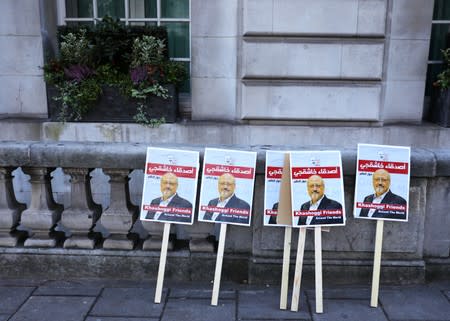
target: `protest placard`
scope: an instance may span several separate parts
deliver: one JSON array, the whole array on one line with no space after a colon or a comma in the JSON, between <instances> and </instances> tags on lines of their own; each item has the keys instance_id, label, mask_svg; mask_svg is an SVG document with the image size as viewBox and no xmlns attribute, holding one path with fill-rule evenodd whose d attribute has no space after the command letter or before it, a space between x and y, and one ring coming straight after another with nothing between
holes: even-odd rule
<instances>
[{"instance_id":1,"label":"protest placard","mask_svg":"<svg viewBox=\"0 0 450 321\"><path fill-rule=\"evenodd\" d=\"M256 157L256 153L252 152L220 149L205 148L205 152L200 196L199 215L199 221L223 223L249 226L251 222L252 205L255 173Z\"/></svg>"},{"instance_id":2,"label":"protest placard","mask_svg":"<svg viewBox=\"0 0 450 321\"><path fill-rule=\"evenodd\" d=\"M291 165L291 186L293 218L292 227L310 226L334 226L345 225L345 211L342 166L340 151L297 151L291 153L290 163Z\"/></svg>"},{"instance_id":3,"label":"protest placard","mask_svg":"<svg viewBox=\"0 0 450 321\"><path fill-rule=\"evenodd\" d=\"M410 147L366 144L358 144L356 176L354 204L354 218L377 220L375 242L371 297L370 305L377 308L378 302L379 284L380 280L381 260L383 233L384 220L408 222L409 185L410 179Z\"/></svg>"},{"instance_id":4,"label":"protest placard","mask_svg":"<svg viewBox=\"0 0 450 321\"><path fill-rule=\"evenodd\" d=\"M362 144L358 144L356 179L355 188L354 217L357 218L402 221L408 221L408 209L410 170L410 148L408 147Z\"/></svg>"},{"instance_id":5,"label":"protest placard","mask_svg":"<svg viewBox=\"0 0 450 321\"><path fill-rule=\"evenodd\" d=\"M157 148L149 148L147 150L142 201L140 216L142 220L184 224L193 224L197 185L199 162L199 152Z\"/></svg>"}]
</instances>

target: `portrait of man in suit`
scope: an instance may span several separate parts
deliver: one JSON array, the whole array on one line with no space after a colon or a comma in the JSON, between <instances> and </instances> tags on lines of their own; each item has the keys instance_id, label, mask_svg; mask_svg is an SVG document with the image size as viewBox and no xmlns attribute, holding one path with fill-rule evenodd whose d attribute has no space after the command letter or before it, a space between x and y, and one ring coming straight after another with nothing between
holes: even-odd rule
<instances>
[{"instance_id":1,"label":"portrait of man in suit","mask_svg":"<svg viewBox=\"0 0 450 321\"><path fill-rule=\"evenodd\" d=\"M306 202L301 205L301 211L329 210L337 210L342 209L342 205L338 202L329 198L325 194L325 184L321 176L317 175L313 175L308 178L307 183L307 192L310 197L310 201ZM305 225L328 224L343 224L343 215L329 216L312 216L300 216L298 223L298 225Z\"/></svg>"},{"instance_id":2,"label":"portrait of man in suit","mask_svg":"<svg viewBox=\"0 0 450 321\"><path fill-rule=\"evenodd\" d=\"M163 207L181 208L192 209L192 204L187 200L181 197L177 194L178 184L178 179L176 175L172 173L167 173L163 175L162 174L160 182L161 197L156 198L151 201L151 205ZM176 213L153 211L148 211L145 218L147 219L162 220L174 221L181 222L191 222L191 215Z\"/></svg>"},{"instance_id":3,"label":"portrait of man in suit","mask_svg":"<svg viewBox=\"0 0 450 321\"><path fill-rule=\"evenodd\" d=\"M364 203L383 204L389 204L402 205L406 206L407 203L405 199L402 197L393 193L390 189L391 181L391 177L388 171L384 169L378 169L373 173L372 180L374 194L369 195L364 198ZM359 215L361 217L387 218L398 219L406 219L406 210L395 210L385 209L387 210L379 209L374 209L362 208Z\"/></svg>"},{"instance_id":4,"label":"portrait of man in suit","mask_svg":"<svg viewBox=\"0 0 450 321\"><path fill-rule=\"evenodd\" d=\"M219 197L213 199L209 201L208 206L223 208L250 210L250 205L245 201L239 198L235 194L235 190L236 186L235 177L232 175L227 173L220 176L218 180L218 187ZM213 212L207 211L204 215L203 219L208 220L221 222L230 222L235 223L248 224L250 215L242 215L226 214L218 212Z\"/></svg>"}]
</instances>

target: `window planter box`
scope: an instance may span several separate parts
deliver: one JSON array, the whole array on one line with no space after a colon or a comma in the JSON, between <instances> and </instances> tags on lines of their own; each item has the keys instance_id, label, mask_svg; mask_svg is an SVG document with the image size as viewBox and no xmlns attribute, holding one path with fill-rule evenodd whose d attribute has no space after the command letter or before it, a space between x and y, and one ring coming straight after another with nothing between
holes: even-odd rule
<instances>
[{"instance_id":1,"label":"window planter box","mask_svg":"<svg viewBox=\"0 0 450 321\"><path fill-rule=\"evenodd\" d=\"M100 97L97 103L79 122L114 122L133 123L136 121L133 118L137 112L137 101L121 94L118 88L111 86L102 86L103 93ZM166 123L175 123L178 115L178 94L174 85L165 85L169 93L169 98L165 99L155 96L147 98L148 111L151 119L159 119L164 116ZM61 107L61 103L52 99L59 91L53 86L47 85L47 95L49 119L52 121L58 121L58 117Z\"/></svg>"},{"instance_id":2,"label":"window planter box","mask_svg":"<svg viewBox=\"0 0 450 321\"><path fill-rule=\"evenodd\" d=\"M438 124L439 126L446 127L450 127L450 89L441 90L440 88L433 88L431 105L430 114L431 121Z\"/></svg>"}]
</instances>

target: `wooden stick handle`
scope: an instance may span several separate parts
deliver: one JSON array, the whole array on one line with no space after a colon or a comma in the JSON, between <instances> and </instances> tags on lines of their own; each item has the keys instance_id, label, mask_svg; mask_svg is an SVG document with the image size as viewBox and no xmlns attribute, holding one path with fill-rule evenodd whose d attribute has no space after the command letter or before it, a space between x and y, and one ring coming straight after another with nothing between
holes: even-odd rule
<instances>
[{"instance_id":1,"label":"wooden stick handle","mask_svg":"<svg viewBox=\"0 0 450 321\"><path fill-rule=\"evenodd\" d=\"M374 256L373 274L372 283L371 300L370 307L377 307L378 303L379 287L380 275L381 263L382 245L384 220L377 220L376 231L375 245Z\"/></svg>"},{"instance_id":2,"label":"wooden stick handle","mask_svg":"<svg viewBox=\"0 0 450 321\"><path fill-rule=\"evenodd\" d=\"M297 250L297 255L296 259L295 272L294 278L293 291L291 305L291 311L298 311L300 291L302 272L304 253L306 233L306 228L300 228L299 231Z\"/></svg>"},{"instance_id":3,"label":"wooden stick handle","mask_svg":"<svg viewBox=\"0 0 450 321\"><path fill-rule=\"evenodd\" d=\"M221 275L224 252L224 248L226 235L227 224L221 222L219 241L216 262L216 264L214 280L212 296L211 305L216 306L217 306L220 286Z\"/></svg>"},{"instance_id":4,"label":"wooden stick handle","mask_svg":"<svg viewBox=\"0 0 450 321\"><path fill-rule=\"evenodd\" d=\"M322 237L321 239L322 233L320 226L316 226L314 230L315 238L315 282L316 290L315 288L316 296L316 313L323 313L323 300L322 277Z\"/></svg>"},{"instance_id":5,"label":"wooden stick handle","mask_svg":"<svg viewBox=\"0 0 450 321\"><path fill-rule=\"evenodd\" d=\"M280 309L287 309L288 289L289 273L290 257L291 245L292 227L285 227L284 246L283 256L282 277L281 283L280 304Z\"/></svg>"},{"instance_id":6,"label":"wooden stick handle","mask_svg":"<svg viewBox=\"0 0 450 321\"><path fill-rule=\"evenodd\" d=\"M161 301L164 277L167 255L168 243L170 231L170 223L164 223L164 227L162 243L161 250L159 267L156 287L154 303L160 303Z\"/></svg>"}]
</instances>

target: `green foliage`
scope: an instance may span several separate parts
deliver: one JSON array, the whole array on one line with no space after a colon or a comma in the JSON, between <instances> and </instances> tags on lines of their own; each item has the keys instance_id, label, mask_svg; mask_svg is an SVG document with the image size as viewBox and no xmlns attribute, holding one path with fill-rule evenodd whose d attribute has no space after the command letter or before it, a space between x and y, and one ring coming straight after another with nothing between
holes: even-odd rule
<instances>
[{"instance_id":1,"label":"green foliage","mask_svg":"<svg viewBox=\"0 0 450 321\"><path fill-rule=\"evenodd\" d=\"M183 63L182 62L174 61L168 61L162 65L162 69L165 76L164 81L165 83L176 84L174 85L179 86L188 78L188 74L186 69Z\"/></svg>"},{"instance_id":2,"label":"green foliage","mask_svg":"<svg viewBox=\"0 0 450 321\"><path fill-rule=\"evenodd\" d=\"M146 104L149 96L157 96L165 99L169 98L168 91L161 85L166 84L173 84L178 85L186 79L187 71L181 63L173 62L168 59L167 40L167 30L163 27L144 26L134 27L126 26L118 20L114 20L110 17L105 17L93 29L83 26L64 26L58 28L58 34L60 53L59 59L51 61L43 67L46 82L53 85L60 91L54 99L62 104L62 111L58 118L63 122L71 120L80 120L95 104L102 92L101 88L105 85L118 87L123 95L133 98L136 103L136 113L135 120L139 123L149 126L159 125L164 119L151 120L151 107Z\"/></svg>"},{"instance_id":3,"label":"green foliage","mask_svg":"<svg viewBox=\"0 0 450 321\"><path fill-rule=\"evenodd\" d=\"M136 114L133 118L136 122L137 123L145 126L153 128L161 126L160 125L165 123L165 119L164 117L158 118L160 119L154 118L149 118L151 117L149 114L145 105L141 103L139 103Z\"/></svg>"},{"instance_id":4,"label":"green foliage","mask_svg":"<svg viewBox=\"0 0 450 321\"><path fill-rule=\"evenodd\" d=\"M164 59L164 52L166 51L166 47L163 41L152 36L148 36L144 35L144 36L134 39L131 57L131 67L134 68L139 66L152 65L156 65L161 63Z\"/></svg>"},{"instance_id":5,"label":"green foliage","mask_svg":"<svg viewBox=\"0 0 450 321\"><path fill-rule=\"evenodd\" d=\"M79 34L68 33L67 35L62 36L62 41L60 45L60 59L62 63L67 65L74 64L81 64L85 65L89 64L91 58L91 54L92 50L86 37L86 29L81 29Z\"/></svg>"},{"instance_id":6,"label":"green foliage","mask_svg":"<svg viewBox=\"0 0 450 321\"><path fill-rule=\"evenodd\" d=\"M60 113L57 119L63 122L71 120L77 121L82 119L82 118L93 106L102 92L101 88L95 79L88 79L82 82L69 81L62 82L62 83L55 86L59 90L59 94L52 98L56 101L60 101L62 108Z\"/></svg>"},{"instance_id":7,"label":"green foliage","mask_svg":"<svg viewBox=\"0 0 450 321\"><path fill-rule=\"evenodd\" d=\"M450 48L446 49L441 51L443 55L444 69L442 72L437 75L438 80L433 84L441 88L441 90L450 88Z\"/></svg>"}]
</instances>

